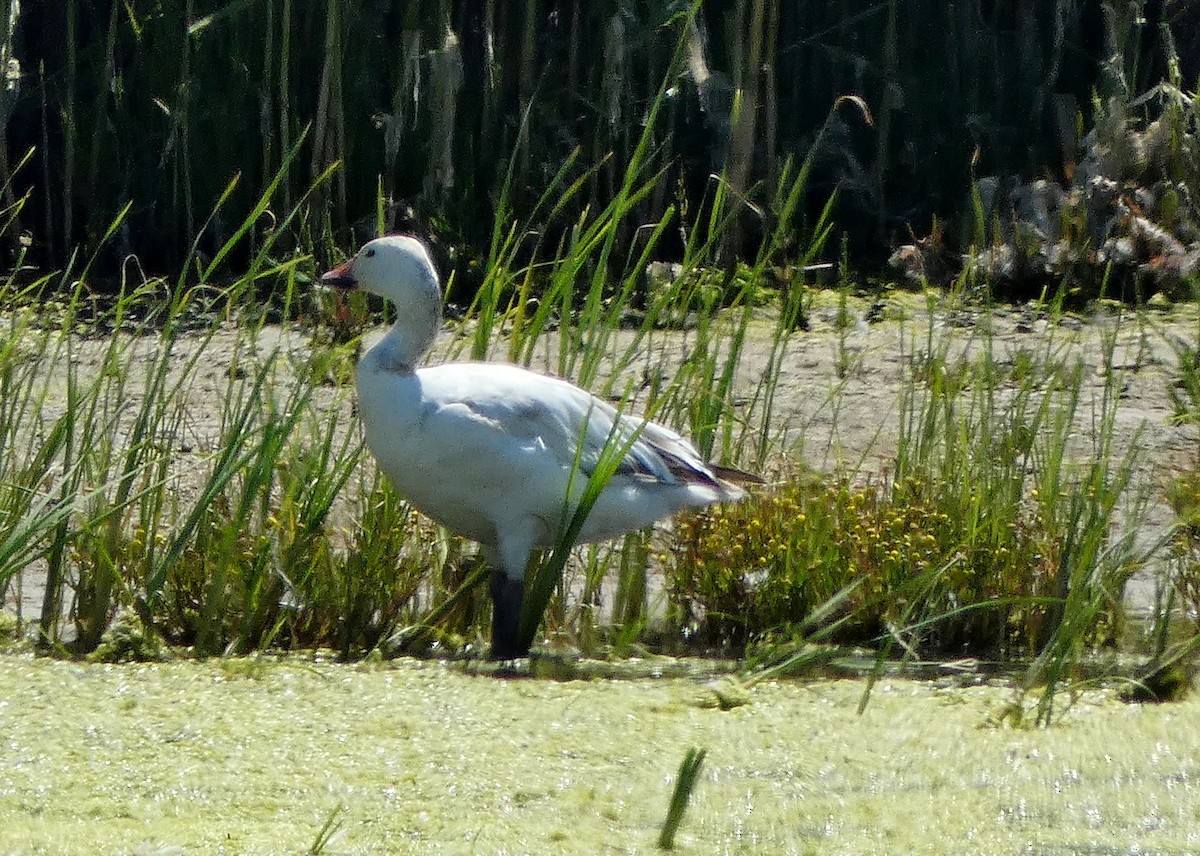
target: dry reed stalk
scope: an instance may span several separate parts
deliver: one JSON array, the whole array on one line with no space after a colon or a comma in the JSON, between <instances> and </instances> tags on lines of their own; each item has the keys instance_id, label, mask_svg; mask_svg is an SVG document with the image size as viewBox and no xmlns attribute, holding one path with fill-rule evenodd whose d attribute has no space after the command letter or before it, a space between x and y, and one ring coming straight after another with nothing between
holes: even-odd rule
<instances>
[{"instance_id":1,"label":"dry reed stalk","mask_svg":"<svg viewBox=\"0 0 1200 856\"><path fill-rule=\"evenodd\" d=\"M903 97L899 90L900 85L898 73L898 0L888 0L887 20L883 43L883 86L882 95L876 114L878 118L876 128L876 149L874 163L874 177L875 192L879 201L876 226L878 234L884 234L887 214L886 203L886 187L891 129L891 120L894 104Z\"/></svg>"},{"instance_id":2,"label":"dry reed stalk","mask_svg":"<svg viewBox=\"0 0 1200 856\"><path fill-rule=\"evenodd\" d=\"M104 52L104 68L102 74L102 85L96 90L94 112L94 124L92 136L89 170L85 186L90 188L97 187L101 168L102 142L108 138L105 129L107 117L106 103L114 89L113 85L116 74L115 49L119 4L113 3L105 35ZM102 214L98 208L92 208L89 212L89 219L94 224ZM89 232L95 231L89 227Z\"/></svg>"},{"instance_id":3,"label":"dry reed stalk","mask_svg":"<svg viewBox=\"0 0 1200 856\"><path fill-rule=\"evenodd\" d=\"M737 93L735 98L736 110L733 120L732 138L727 170L730 183L736 193L745 198L749 198L752 172L763 75L762 69L765 46L765 0L753 0L747 25L739 30L745 34L748 43L744 60L739 56L737 67L738 77L735 82ZM726 245L729 258L735 257L743 237L743 231L736 220L728 235L730 243Z\"/></svg>"},{"instance_id":4,"label":"dry reed stalk","mask_svg":"<svg viewBox=\"0 0 1200 856\"><path fill-rule=\"evenodd\" d=\"M292 19L292 0L282 0L282 10L280 18L280 36L278 91L279 130L280 142L279 149L281 157L292 149L291 134L290 64ZM284 182L281 188L281 208L288 211L292 206L290 187L289 182Z\"/></svg>"},{"instance_id":5,"label":"dry reed stalk","mask_svg":"<svg viewBox=\"0 0 1200 856\"><path fill-rule=\"evenodd\" d=\"M54 206L52 192L52 184L50 178L50 158L44 155L41 159L42 169L42 191L44 195L44 225L45 231L44 242L53 254L55 243L55 233L53 211ZM39 65L39 79L41 119L41 139L43 152L49 152L48 110L45 65L43 60Z\"/></svg>"},{"instance_id":6,"label":"dry reed stalk","mask_svg":"<svg viewBox=\"0 0 1200 856\"><path fill-rule=\"evenodd\" d=\"M74 218L73 194L75 189L76 101L77 37L77 0L69 0L66 9L66 27L67 65L65 79L65 92L62 112L63 132L63 162L62 187L64 232L61 256L65 258L70 255L72 239L72 226Z\"/></svg>"},{"instance_id":7,"label":"dry reed stalk","mask_svg":"<svg viewBox=\"0 0 1200 856\"><path fill-rule=\"evenodd\" d=\"M331 0L327 7L324 49L325 54L318 91L318 99L313 131L313 147L310 172L310 180L314 179L323 172L326 164L339 158L345 150L344 121L342 106L342 85L341 70L343 62L342 52L340 0ZM334 187L338 205L338 222L344 222L346 209L345 180L340 172Z\"/></svg>"}]
</instances>

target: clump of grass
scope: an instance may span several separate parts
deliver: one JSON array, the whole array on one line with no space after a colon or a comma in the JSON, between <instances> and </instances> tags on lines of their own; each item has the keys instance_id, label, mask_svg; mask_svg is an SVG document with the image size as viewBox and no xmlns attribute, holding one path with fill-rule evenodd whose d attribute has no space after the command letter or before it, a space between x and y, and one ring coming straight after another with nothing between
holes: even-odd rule
<instances>
[{"instance_id":1,"label":"clump of grass","mask_svg":"<svg viewBox=\"0 0 1200 856\"><path fill-rule=\"evenodd\" d=\"M1173 410L1173 417L1177 423L1200 423L1200 325L1192 342L1185 338L1167 337L1166 341L1175 354L1175 367L1168 380L1167 391ZM1200 281L1193 285L1192 296L1194 300L1200 299Z\"/></svg>"},{"instance_id":2,"label":"clump of grass","mask_svg":"<svg viewBox=\"0 0 1200 856\"><path fill-rule=\"evenodd\" d=\"M1176 576L1176 589L1186 615L1192 619L1200 630L1200 469L1191 469L1177 474L1167 488L1167 498L1177 518L1176 531L1173 547L1178 568Z\"/></svg>"},{"instance_id":3,"label":"clump of grass","mask_svg":"<svg viewBox=\"0 0 1200 856\"><path fill-rule=\"evenodd\" d=\"M669 572L675 597L694 615L703 617L704 633L711 643L738 645L780 627L798 624L849 586L855 587L826 619L832 640L848 644L869 644L908 627L914 615L932 616L911 639L930 654L1015 654L1033 651L1053 588L1053 535L1040 522L1035 504L1025 506L1011 524L989 530L987 539L968 531L968 522L952 513L952 485L886 478L855 483L843 476L825 479L814 474L792 474L775 491L734 506L691 516L681 522Z\"/></svg>"},{"instance_id":4,"label":"clump of grass","mask_svg":"<svg viewBox=\"0 0 1200 856\"><path fill-rule=\"evenodd\" d=\"M1071 445L1077 423L1084 417L1082 363L1064 360L1051 340L1040 354L1025 356L1020 372L999 369L987 331L973 358L953 357L932 331L938 313L931 311L925 349L902 388L898 447L885 474L790 472L772 494L684 519L668 574L675 597L700 623L709 642L737 646L782 626L800 626L830 601L821 626L806 628L837 640L939 655L976 654L1035 657L1030 683L1052 687L1087 648L1114 642L1122 630L1121 593L1140 557L1131 544L1141 507L1137 496L1121 509L1131 477L1134 453L1116 454L1113 441L1120 380L1111 372L1090 416L1091 444ZM1116 531L1119 509L1127 511L1121 534Z\"/></svg>"}]
</instances>

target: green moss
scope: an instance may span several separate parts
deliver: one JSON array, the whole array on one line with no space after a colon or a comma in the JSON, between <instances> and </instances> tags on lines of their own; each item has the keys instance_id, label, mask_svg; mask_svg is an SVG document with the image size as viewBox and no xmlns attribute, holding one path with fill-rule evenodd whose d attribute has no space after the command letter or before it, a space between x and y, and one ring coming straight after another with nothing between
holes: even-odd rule
<instances>
[{"instance_id":1,"label":"green moss","mask_svg":"<svg viewBox=\"0 0 1200 856\"><path fill-rule=\"evenodd\" d=\"M121 609L102 635L99 646L87 656L90 661L116 663L122 662L164 660L170 656L161 639L153 631L147 631L146 626L132 609Z\"/></svg>"},{"instance_id":2,"label":"green moss","mask_svg":"<svg viewBox=\"0 0 1200 856\"><path fill-rule=\"evenodd\" d=\"M10 643L16 641L20 635L20 625L15 616L12 615L7 612L0 610L0 644Z\"/></svg>"},{"instance_id":3,"label":"green moss","mask_svg":"<svg viewBox=\"0 0 1200 856\"><path fill-rule=\"evenodd\" d=\"M693 706L700 678L549 682L496 679L435 663L402 661L365 669L312 660L260 661L243 671L225 661L108 665L8 657L0 663L0 853L113 853L174 846L186 852L304 853L340 806L340 826L326 853L653 852L680 758L690 746L707 747L708 756L676 843L682 853L931 853L1125 850L1135 841L1147 852L1194 851L1200 814L1194 792L1200 777L1200 702L1133 708L1099 692L1083 697L1054 730L1015 730L985 726L1013 696L1001 688L942 689L930 683L890 680L879 683L864 716L854 714L864 686L860 682L760 683L751 689L752 703L724 711Z\"/></svg>"}]
</instances>

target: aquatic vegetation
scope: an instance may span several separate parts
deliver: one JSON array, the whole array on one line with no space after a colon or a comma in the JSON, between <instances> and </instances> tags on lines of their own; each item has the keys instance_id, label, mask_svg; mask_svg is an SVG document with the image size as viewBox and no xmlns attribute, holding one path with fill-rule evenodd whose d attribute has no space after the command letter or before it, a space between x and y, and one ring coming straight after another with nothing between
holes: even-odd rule
<instances>
[{"instance_id":1,"label":"aquatic vegetation","mask_svg":"<svg viewBox=\"0 0 1200 856\"><path fill-rule=\"evenodd\" d=\"M941 681L878 680L867 711L857 714L863 680L763 681L752 687L750 703L728 710L693 705L698 679L673 677L580 681L482 680L448 664L410 659L348 666L310 655L111 666L15 656L0 660L4 750L0 755L0 851L78 854L129 850L302 854L337 825L325 853L429 851L461 854L520 850L535 853L652 852L660 833L681 760L693 746L708 749L675 840L677 852L960 854L967 852L1127 852L1132 840L1149 852L1195 852L1197 845L1196 759L1200 756L1200 732L1189 726L1200 712L1200 697L1169 706L1124 705L1095 687L1081 692L1053 730L1014 728L1000 720L1012 690L948 673Z\"/></svg>"}]
</instances>

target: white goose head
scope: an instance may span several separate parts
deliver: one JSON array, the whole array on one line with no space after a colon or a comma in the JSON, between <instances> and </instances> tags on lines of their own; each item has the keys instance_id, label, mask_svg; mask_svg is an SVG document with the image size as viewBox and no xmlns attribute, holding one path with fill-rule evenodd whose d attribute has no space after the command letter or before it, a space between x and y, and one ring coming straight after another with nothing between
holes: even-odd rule
<instances>
[{"instance_id":1,"label":"white goose head","mask_svg":"<svg viewBox=\"0 0 1200 856\"><path fill-rule=\"evenodd\" d=\"M425 247L417 238L401 235L392 235L375 239L363 245L352 258L321 276L321 282L339 289L350 290L357 289L378 295L395 305L397 321L383 344L389 349L390 362L410 370L428 349L436 336L441 323L441 298L437 272Z\"/></svg>"},{"instance_id":2,"label":"white goose head","mask_svg":"<svg viewBox=\"0 0 1200 856\"><path fill-rule=\"evenodd\" d=\"M364 290L389 300L401 308L410 300L426 301L432 298L440 301L437 272L424 245L415 238L403 235L391 235L372 240L366 244L350 259L321 276L322 282L340 288Z\"/></svg>"}]
</instances>

